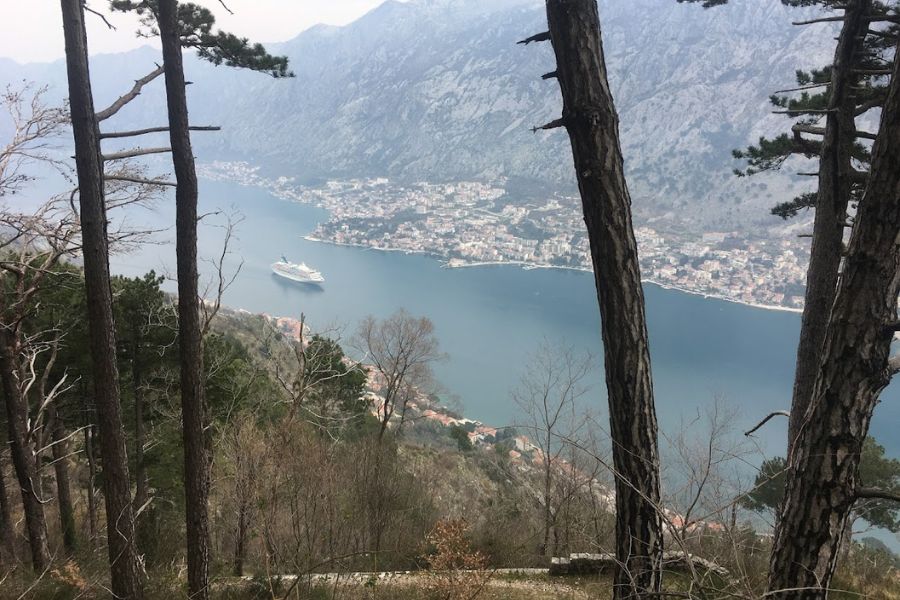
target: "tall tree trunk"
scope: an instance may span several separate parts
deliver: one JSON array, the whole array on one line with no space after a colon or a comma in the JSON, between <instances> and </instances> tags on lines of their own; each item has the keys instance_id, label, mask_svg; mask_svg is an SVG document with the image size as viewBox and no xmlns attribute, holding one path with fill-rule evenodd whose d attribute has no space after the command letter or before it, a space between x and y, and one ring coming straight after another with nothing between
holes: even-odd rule
<instances>
[{"instance_id":1,"label":"tall tree trunk","mask_svg":"<svg viewBox=\"0 0 900 600\"><path fill-rule=\"evenodd\" d=\"M76 550L77 542L75 515L70 483L68 449L68 437L63 423L56 409L52 405L48 408L52 429L52 442L51 451L56 481L57 493L57 504L64 547L67 553L72 554Z\"/></svg>"},{"instance_id":2,"label":"tall tree trunk","mask_svg":"<svg viewBox=\"0 0 900 600\"><path fill-rule=\"evenodd\" d=\"M96 489L97 467L94 441L95 437L93 424L88 424L84 429L85 456L88 464L88 513L89 535L91 548L96 548L98 536L98 518L96 502Z\"/></svg>"},{"instance_id":3,"label":"tall tree trunk","mask_svg":"<svg viewBox=\"0 0 900 600\"><path fill-rule=\"evenodd\" d=\"M895 61L889 94L883 108L878 138L875 145L867 190L860 204L849 250L826 335L823 357L810 405L787 470L785 498L776 530L769 576L770 596L778 600L825 599L833 576L847 521L857 497L860 454L880 392L887 386L896 367L888 358L897 320L897 301L900 284L900 161L900 61Z\"/></svg>"},{"instance_id":4,"label":"tall tree trunk","mask_svg":"<svg viewBox=\"0 0 900 600\"><path fill-rule=\"evenodd\" d=\"M39 474L36 455L32 444L29 439L27 422L29 418L27 401L22 395L18 385L17 371L15 366L18 349L12 334L7 327L0 327L0 373L6 409L9 445L15 471L21 492L22 502L32 560L32 567L38 573L42 572L49 566L50 554L48 545L46 521L40 489Z\"/></svg>"},{"instance_id":5,"label":"tall tree trunk","mask_svg":"<svg viewBox=\"0 0 900 600\"><path fill-rule=\"evenodd\" d=\"M233 561L233 575L239 577L243 576L244 566L246 555L246 544L250 521L250 513L249 500L242 492L238 513L238 525L236 533L236 540Z\"/></svg>"},{"instance_id":6,"label":"tall tree trunk","mask_svg":"<svg viewBox=\"0 0 900 600\"><path fill-rule=\"evenodd\" d=\"M147 477L144 455L145 435L144 412L144 400L143 379L140 356L140 342L134 341L132 352L132 380L134 400L134 433L135 473L136 489L134 499L135 511L140 510L146 503L149 497ZM137 332L133 332L134 339L139 340Z\"/></svg>"},{"instance_id":7,"label":"tall tree trunk","mask_svg":"<svg viewBox=\"0 0 900 600\"><path fill-rule=\"evenodd\" d=\"M12 508L8 490L6 486L6 470L3 458L2 448L0 448L0 564L11 565L15 563L17 559L15 545L15 532L12 517ZM0 432L0 440L3 444L3 448L7 446L5 438Z\"/></svg>"},{"instance_id":8,"label":"tall tree trunk","mask_svg":"<svg viewBox=\"0 0 900 600\"><path fill-rule=\"evenodd\" d=\"M107 225L99 128L95 113L90 80L83 3L79 0L61 0L69 90L70 111L73 128L79 191L80 213L91 354L103 468L103 478L112 592L117 598L142 599L142 568L135 548L134 524L125 439L120 410L114 322L108 260Z\"/></svg>"},{"instance_id":9,"label":"tall tree trunk","mask_svg":"<svg viewBox=\"0 0 900 600\"><path fill-rule=\"evenodd\" d=\"M798 350L788 434L788 455L790 455L800 432L811 398L821 360L828 320L837 291L837 284L843 248L844 229L851 192L852 152L856 134L855 119L856 99L852 88L860 78L852 72L859 59L868 25L866 17L872 9L872 0L852 0L845 11L845 20L839 37L832 68L829 108L820 154L818 192L803 315Z\"/></svg>"},{"instance_id":10,"label":"tall tree trunk","mask_svg":"<svg viewBox=\"0 0 900 600\"><path fill-rule=\"evenodd\" d=\"M616 483L616 552L618 564L614 584L614 598L652 597L661 586L662 528L658 505L660 492L657 431L643 293L631 216L630 197L626 184L618 131L618 118L608 83L596 0L546 0L549 32L557 60L557 75L564 102L562 120L555 125L565 126L570 137L590 246L601 317Z\"/></svg>"},{"instance_id":11,"label":"tall tree trunk","mask_svg":"<svg viewBox=\"0 0 900 600\"><path fill-rule=\"evenodd\" d=\"M549 450L544 458L544 468L543 519L544 523L543 540L541 546L541 556L548 556L551 525L552 521L552 511L550 502L551 490L551 475L550 448L550 443L544 446Z\"/></svg>"},{"instance_id":12,"label":"tall tree trunk","mask_svg":"<svg viewBox=\"0 0 900 600\"><path fill-rule=\"evenodd\" d=\"M208 518L209 462L205 428L205 412L202 375L202 346L199 304L197 260L197 219L198 185L191 144L181 44L177 19L178 4L176 0L160 0L158 20L163 52L171 144L176 182L176 240L181 388L184 451L189 594L193 600L205 600L208 596L209 538Z\"/></svg>"}]
</instances>

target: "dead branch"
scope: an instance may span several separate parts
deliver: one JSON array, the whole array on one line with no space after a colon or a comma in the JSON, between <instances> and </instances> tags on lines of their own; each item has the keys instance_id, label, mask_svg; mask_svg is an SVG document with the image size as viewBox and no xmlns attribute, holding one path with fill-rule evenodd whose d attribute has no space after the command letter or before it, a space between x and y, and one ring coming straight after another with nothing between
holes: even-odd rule
<instances>
[{"instance_id":1,"label":"dead branch","mask_svg":"<svg viewBox=\"0 0 900 600\"><path fill-rule=\"evenodd\" d=\"M100 139L110 139L117 138L132 137L154 133L169 132L169 127L162 126L129 131L116 132L100 133ZM221 131L221 126L191 126L188 130L195 131Z\"/></svg>"},{"instance_id":2,"label":"dead branch","mask_svg":"<svg viewBox=\"0 0 900 600\"><path fill-rule=\"evenodd\" d=\"M167 147L158 147L154 148L145 148L147 149L138 148L102 156L104 161L109 161L118 160L153 154L166 153L171 152L171 148Z\"/></svg>"},{"instance_id":3,"label":"dead branch","mask_svg":"<svg viewBox=\"0 0 900 600\"><path fill-rule=\"evenodd\" d=\"M114 181L132 183L140 185L153 186L167 186L176 187L176 183L164 180L145 179L143 178L118 175L103 176L105 181Z\"/></svg>"},{"instance_id":4,"label":"dead branch","mask_svg":"<svg viewBox=\"0 0 900 600\"><path fill-rule=\"evenodd\" d=\"M563 117L540 126L533 127L531 132L535 133L541 130L550 130L567 126L566 125L566 121Z\"/></svg>"},{"instance_id":5,"label":"dead branch","mask_svg":"<svg viewBox=\"0 0 900 600\"><path fill-rule=\"evenodd\" d=\"M526 45L527 45L533 42L537 42L550 41L550 33L551 32L547 31L536 34L516 43Z\"/></svg>"},{"instance_id":6,"label":"dead branch","mask_svg":"<svg viewBox=\"0 0 900 600\"><path fill-rule=\"evenodd\" d=\"M96 113L97 120L102 121L111 117L140 94L143 87L163 73L163 67L158 65L155 70L151 72L147 75L137 80L131 90L116 100L107 108Z\"/></svg>"},{"instance_id":7,"label":"dead branch","mask_svg":"<svg viewBox=\"0 0 900 600\"><path fill-rule=\"evenodd\" d=\"M828 86L832 82L825 82L812 84L791 88L780 90L776 90L773 94L782 94L819 88Z\"/></svg>"},{"instance_id":8,"label":"dead branch","mask_svg":"<svg viewBox=\"0 0 900 600\"><path fill-rule=\"evenodd\" d=\"M225 275L225 260L230 252L230 248L236 226L244 219L242 215L229 215L225 227L225 235L221 252L214 264L216 271L217 285L215 297L210 306L206 301L202 304L204 312L204 319L201 329L201 338L205 338L210 330L213 320L220 310L224 294L237 278L243 266L242 260L230 277Z\"/></svg>"},{"instance_id":9,"label":"dead branch","mask_svg":"<svg viewBox=\"0 0 900 600\"><path fill-rule=\"evenodd\" d=\"M805 133L813 135L824 135L825 131L825 127L818 127L803 123L798 123L792 126L792 131L796 133ZM877 139L877 134L863 131L857 131L854 135L858 138L873 140Z\"/></svg>"},{"instance_id":10,"label":"dead branch","mask_svg":"<svg viewBox=\"0 0 900 600\"><path fill-rule=\"evenodd\" d=\"M91 13L99 17L109 29L115 31L116 27L111 24L108 20L105 15L89 7L85 4L83 4L83 9L87 12Z\"/></svg>"},{"instance_id":11,"label":"dead branch","mask_svg":"<svg viewBox=\"0 0 900 600\"><path fill-rule=\"evenodd\" d=\"M748 437L758 430L774 417L779 416L790 417L790 413L787 411L775 411L767 416L760 422L754 427L743 434Z\"/></svg>"},{"instance_id":12,"label":"dead branch","mask_svg":"<svg viewBox=\"0 0 900 600\"><path fill-rule=\"evenodd\" d=\"M807 114L827 114L837 112L832 109L796 109L794 110L780 110L772 111L772 114L794 115Z\"/></svg>"},{"instance_id":13,"label":"dead branch","mask_svg":"<svg viewBox=\"0 0 900 600\"><path fill-rule=\"evenodd\" d=\"M855 495L857 499L872 499L887 500L900 503L900 492L897 491L887 490L871 487L862 487L857 489Z\"/></svg>"}]
</instances>

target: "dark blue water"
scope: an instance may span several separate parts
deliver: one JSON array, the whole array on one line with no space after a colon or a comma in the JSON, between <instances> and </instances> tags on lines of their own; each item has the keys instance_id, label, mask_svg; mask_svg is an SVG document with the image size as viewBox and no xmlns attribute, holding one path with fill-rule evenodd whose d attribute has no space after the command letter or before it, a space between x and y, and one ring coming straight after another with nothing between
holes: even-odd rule
<instances>
[{"instance_id":1,"label":"dark blue water","mask_svg":"<svg viewBox=\"0 0 900 600\"><path fill-rule=\"evenodd\" d=\"M521 419L509 392L518 383L529 354L545 336L593 352L597 365L592 392L586 400L603 420L605 409L599 317L591 274L558 270L525 270L511 266L447 269L431 258L309 242L301 238L327 215L321 209L277 200L263 190L218 182L202 182L201 212L239 210L243 215L228 263L232 269L242 260L243 270L225 296L226 304L256 312L297 317L304 312L313 328L342 327L349 338L363 315L384 317L401 308L432 319L447 359L434 368L446 398L458 401L467 416L497 425L510 424ZM759 309L651 286L646 287L655 386L660 425L671 433L718 398L738 412L732 420L736 432L745 431L770 411L789 409L799 318L797 314ZM172 231L161 236L171 243L145 248L135 254L112 257L115 272L137 275L151 268L174 273L174 248ZM887 390L872 425L872 434L895 456L900 456L900 440L895 431L900 418L897 387ZM268 266L282 254L320 269L327 279L321 288L288 282L273 275ZM209 260L222 251L222 216L205 218L201 233L200 256ZM786 419L771 421L757 437L767 455L784 454ZM174 221L171 198L151 212L131 214L130 219L171 227ZM208 263L200 269L211 273Z\"/></svg>"}]
</instances>

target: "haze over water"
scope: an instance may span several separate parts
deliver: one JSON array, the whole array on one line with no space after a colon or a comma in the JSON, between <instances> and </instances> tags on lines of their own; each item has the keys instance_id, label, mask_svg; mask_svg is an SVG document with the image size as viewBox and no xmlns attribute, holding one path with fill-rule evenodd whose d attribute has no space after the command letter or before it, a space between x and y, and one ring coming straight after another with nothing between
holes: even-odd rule
<instances>
[{"instance_id":1,"label":"haze over water","mask_svg":"<svg viewBox=\"0 0 900 600\"><path fill-rule=\"evenodd\" d=\"M595 355L594 387L586 400L603 420L606 413L599 317L592 277L589 273L541 269L528 271L512 266L446 269L434 258L309 242L302 238L328 215L319 208L278 200L262 189L201 180L200 214L237 209L243 214L228 263L232 269L243 259L242 271L224 297L228 306L272 315L298 317L304 312L314 330L341 326L349 339L363 315L386 317L401 307L432 320L447 360L434 368L445 397L456 397L465 416L494 425L507 425L522 420L509 394L518 382L530 353L541 339L561 340ZM733 423L738 432L748 429L771 411L789 409L799 321L798 314L749 307L647 285L646 293L657 408L662 429L671 433L719 397L738 411ZM113 272L134 276L152 269L174 275L174 202L170 197L152 212L134 213L128 219L171 229L161 236L172 243L146 247L134 254L112 257ZM900 456L900 440L894 433L900 418L897 387L893 386L884 393L870 430L891 456ZM269 265L283 254L293 262L304 262L322 271L327 281L321 288L290 282L272 274ZM222 247L221 216L204 218L199 251L202 260L217 257ZM786 419L773 420L756 437L768 456L784 454ZM209 276L212 266L201 262L201 272ZM174 281L165 287L174 292Z\"/></svg>"}]
</instances>

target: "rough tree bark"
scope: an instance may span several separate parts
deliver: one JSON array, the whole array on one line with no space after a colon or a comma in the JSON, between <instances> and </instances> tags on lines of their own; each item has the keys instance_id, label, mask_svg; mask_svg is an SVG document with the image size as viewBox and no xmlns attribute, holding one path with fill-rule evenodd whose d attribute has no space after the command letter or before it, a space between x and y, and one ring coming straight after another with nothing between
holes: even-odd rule
<instances>
[{"instance_id":1,"label":"rough tree bark","mask_svg":"<svg viewBox=\"0 0 900 600\"><path fill-rule=\"evenodd\" d=\"M87 494L89 535L91 548L97 548L98 532L98 520L95 483L97 478L97 465L95 451L95 441L96 435L94 431L94 425L90 423L84 427L84 451L88 466Z\"/></svg>"},{"instance_id":2,"label":"rough tree bark","mask_svg":"<svg viewBox=\"0 0 900 600\"><path fill-rule=\"evenodd\" d=\"M159 0L158 22L163 53L170 137L176 181L176 240L181 387L185 477L188 573L189 593L193 600L208 599L209 538L208 521L209 461L205 432L205 413L202 374L202 339L199 303L197 259L197 218L198 184L191 144L181 43L177 18L178 4L176 0Z\"/></svg>"},{"instance_id":3,"label":"rough tree bark","mask_svg":"<svg viewBox=\"0 0 900 600\"><path fill-rule=\"evenodd\" d=\"M823 355L813 394L787 471L785 499L776 529L769 578L770 597L780 600L824 600L833 576L846 524L858 495L858 470L861 450L879 394L888 385L897 365L888 357L897 321L897 300L900 289L900 157L900 61L895 61L888 98L884 105L878 138L874 147L868 186L858 211L848 255L842 273L825 340Z\"/></svg>"},{"instance_id":4,"label":"rough tree bark","mask_svg":"<svg viewBox=\"0 0 900 600\"><path fill-rule=\"evenodd\" d=\"M125 439L120 410L115 334L108 260L107 225L98 121L95 114L90 80L83 3L79 0L61 0L64 30L70 109L76 152L84 267L95 401L100 432L100 449L103 461L103 482L106 507L108 547L112 592L117 598L138 599L143 598L142 569L135 545L134 523Z\"/></svg>"},{"instance_id":5,"label":"rough tree bark","mask_svg":"<svg viewBox=\"0 0 900 600\"><path fill-rule=\"evenodd\" d=\"M15 547L15 534L12 516L12 509L7 487L6 486L6 471L2 456L2 452L0 452L0 565L14 565L17 559ZM5 443L5 439L0 438L0 442Z\"/></svg>"},{"instance_id":6,"label":"rough tree bark","mask_svg":"<svg viewBox=\"0 0 900 600\"><path fill-rule=\"evenodd\" d=\"M16 334L9 331L7 327L0 327L0 381L2 385L6 409L9 444L12 461L21 492L22 503L34 571L40 573L49 566L50 554L48 543L46 521L40 489L40 477L33 445L29 439L27 421L29 412L26 399L22 395L18 382L15 357L18 352L18 346L15 340Z\"/></svg>"},{"instance_id":7,"label":"rough tree bark","mask_svg":"<svg viewBox=\"0 0 900 600\"><path fill-rule=\"evenodd\" d=\"M608 83L596 0L546 0L550 38L558 61L555 76L560 84L564 106L561 120L545 127L564 126L570 137L590 246L601 317L616 483L616 553L618 564L614 584L614 598L653 597L660 590L663 537L660 512L657 431L643 293L631 217L630 198L626 183L613 98Z\"/></svg>"},{"instance_id":8,"label":"rough tree bark","mask_svg":"<svg viewBox=\"0 0 900 600\"><path fill-rule=\"evenodd\" d=\"M792 451L799 434L812 394L821 359L829 315L836 295L839 270L842 258L844 229L851 192L852 165L851 156L856 134L855 119L856 100L852 88L860 77L853 73L854 66L858 63L868 25L867 15L871 12L872 0L851 0L845 11L845 20L838 40L831 72L831 86L825 130L820 153L818 192L800 338L798 346L794 386L788 433L788 457Z\"/></svg>"}]
</instances>

